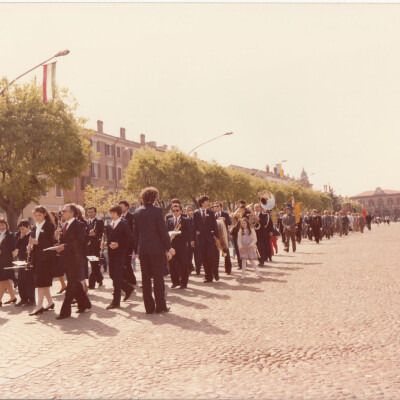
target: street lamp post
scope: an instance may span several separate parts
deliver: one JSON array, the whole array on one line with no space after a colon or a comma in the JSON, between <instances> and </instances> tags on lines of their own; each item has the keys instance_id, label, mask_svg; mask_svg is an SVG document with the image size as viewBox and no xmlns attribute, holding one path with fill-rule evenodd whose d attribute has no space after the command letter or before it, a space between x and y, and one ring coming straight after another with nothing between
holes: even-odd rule
<instances>
[{"instance_id":1,"label":"street lamp post","mask_svg":"<svg viewBox=\"0 0 400 400\"><path fill-rule=\"evenodd\" d=\"M22 74L9 83L0 93L0 96L2 96L7 88L10 86L16 81L25 75L37 68L45 64L53 59L57 57L68 55L71 52L68 50L62 50L64 51L60 51L56 54L50 58L46 60L34 67Z\"/></svg>"},{"instance_id":2,"label":"street lamp post","mask_svg":"<svg viewBox=\"0 0 400 400\"><path fill-rule=\"evenodd\" d=\"M232 132L228 132L226 133L218 136L203 143L202 143L194 148L189 152L188 151L188 155L189 155L195 150L201 146L202 146L208 143L224 136L232 135L234 133Z\"/></svg>"}]
</instances>

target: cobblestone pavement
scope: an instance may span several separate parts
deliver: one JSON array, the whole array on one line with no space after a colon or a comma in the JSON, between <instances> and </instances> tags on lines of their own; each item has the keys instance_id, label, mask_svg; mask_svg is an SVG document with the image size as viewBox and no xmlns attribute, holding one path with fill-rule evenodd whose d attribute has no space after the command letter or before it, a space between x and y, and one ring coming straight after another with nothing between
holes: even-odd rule
<instances>
[{"instance_id":1,"label":"cobblestone pavement","mask_svg":"<svg viewBox=\"0 0 400 400\"><path fill-rule=\"evenodd\" d=\"M190 277L188 290L168 290L168 301L172 313L145 315L140 290L118 310L104 310L111 297L111 281L107 279L105 288L91 291L92 310L58 322L52 310L39 317L28 317L27 310L8 305L0 309L1 342L0 379L0 398L223 398L400 399L400 354L399 350L400 306L399 288L400 276L400 224L393 224L389 227L381 226L363 234L356 233L344 238L335 237L318 244L304 240L296 253L280 254L274 257L274 262L262 268L262 280L257 279L250 267L248 277L241 281L235 263L233 276L223 274L220 283L202 284L202 277ZM63 294L56 297L56 311L60 309ZM54 283L53 292L57 290L59 283Z\"/></svg>"}]
</instances>

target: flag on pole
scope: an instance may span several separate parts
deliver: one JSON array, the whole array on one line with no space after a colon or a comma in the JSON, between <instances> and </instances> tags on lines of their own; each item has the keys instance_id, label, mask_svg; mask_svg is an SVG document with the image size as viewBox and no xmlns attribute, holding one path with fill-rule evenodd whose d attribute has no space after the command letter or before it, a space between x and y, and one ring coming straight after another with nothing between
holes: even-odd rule
<instances>
[{"instance_id":1,"label":"flag on pole","mask_svg":"<svg viewBox=\"0 0 400 400\"><path fill-rule=\"evenodd\" d=\"M43 66L43 103L46 103L49 99L53 100L55 96L55 89L56 81L55 83L56 69L56 62L52 62L54 63L48 64Z\"/></svg>"},{"instance_id":2,"label":"flag on pole","mask_svg":"<svg viewBox=\"0 0 400 400\"><path fill-rule=\"evenodd\" d=\"M363 205L363 209L362 213L365 219L366 215L366 212L365 205Z\"/></svg>"},{"instance_id":3,"label":"flag on pole","mask_svg":"<svg viewBox=\"0 0 400 400\"><path fill-rule=\"evenodd\" d=\"M326 194L328 190L328 186L326 185L324 185L324 190Z\"/></svg>"},{"instance_id":4,"label":"flag on pole","mask_svg":"<svg viewBox=\"0 0 400 400\"><path fill-rule=\"evenodd\" d=\"M300 209L301 203L295 203L294 208L294 212L296 219L297 224L299 221L300 223Z\"/></svg>"},{"instance_id":5,"label":"flag on pole","mask_svg":"<svg viewBox=\"0 0 400 400\"><path fill-rule=\"evenodd\" d=\"M283 176L283 173L282 164L278 164L278 167L279 175L282 179Z\"/></svg>"}]
</instances>

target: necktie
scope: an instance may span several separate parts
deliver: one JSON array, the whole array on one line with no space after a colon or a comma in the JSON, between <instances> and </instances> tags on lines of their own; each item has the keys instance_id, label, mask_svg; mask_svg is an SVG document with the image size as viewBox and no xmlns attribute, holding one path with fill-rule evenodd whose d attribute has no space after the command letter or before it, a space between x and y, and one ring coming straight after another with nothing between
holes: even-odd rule
<instances>
[{"instance_id":1,"label":"necktie","mask_svg":"<svg viewBox=\"0 0 400 400\"><path fill-rule=\"evenodd\" d=\"M112 229L114 229L114 220L112 223Z\"/></svg>"},{"instance_id":2,"label":"necktie","mask_svg":"<svg viewBox=\"0 0 400 400\"><path fill-rule=\"evenodd\" d=\"M203 218L202 216L203 220L203 223L207 222L206 221L206 217L205 210L203 210Z\"/></svg>"},{"instance_id":3,"label":"necktie","mask_svg":"<svg viewBox=\"0 0 400 400\"><path fill-rule=\"evenodd\" d=\"M63 235L65 236L67 228L68 223L66 222L63 227Z\"/></svg>"},{"instance_id":4,"label":"necktie","mask_svg":"<svg viewBox=\"0 0 400 400\"><path fill-rule=\"evenodd\" d=\"M175 218L174 228L175 227L176 229L177 225L177 218Z\"/></svg>"}]
</instances>

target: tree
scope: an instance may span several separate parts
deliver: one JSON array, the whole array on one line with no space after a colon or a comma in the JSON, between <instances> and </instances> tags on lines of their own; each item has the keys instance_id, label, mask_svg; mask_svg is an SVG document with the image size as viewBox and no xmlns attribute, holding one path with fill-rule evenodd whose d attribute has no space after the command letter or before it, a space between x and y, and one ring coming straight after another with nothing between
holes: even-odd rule
<instances>
[{"instance_id":1,"label":"tree","mask_svg":"<svg viewBox=\"0 0 400 400\"><path fill-rule=\"evenodd\" d=\"M0 206L6 214L11 230L17 230L17 221L23 210L29 203L38 201L42 193L57 185L60 189L68 189L72 178L81 174L89 165L90 146L89 139L92 132L82 128L86 121L75 116L77 103L69 94L67 89L59 90L57 96L54 100L43 104L41 87L32 82L28 84L10 86L0 99ZM7 81L4 77L0 82L0 88L7 86Z\"/></svg>"},{"instance_id":2,"label":"tree","mask_svg":"<svg viewBox=\"0 0 400 400\"><path fill-rule=\"evenodd\" d=\"M165 213L169 211L170 207L169 201L173 198L177 197L183 201L191 200L193 196L197 196L201 189L203 178L200 170L197 161L191 157L177 150L165 152L160 152L150 148L146 147L135 152L125 172L125 177L124 184L127 189L133 191L139 191L144 188L150 186L156 187L159 191L159 202Z\"/></svg>"}]
</instances>

